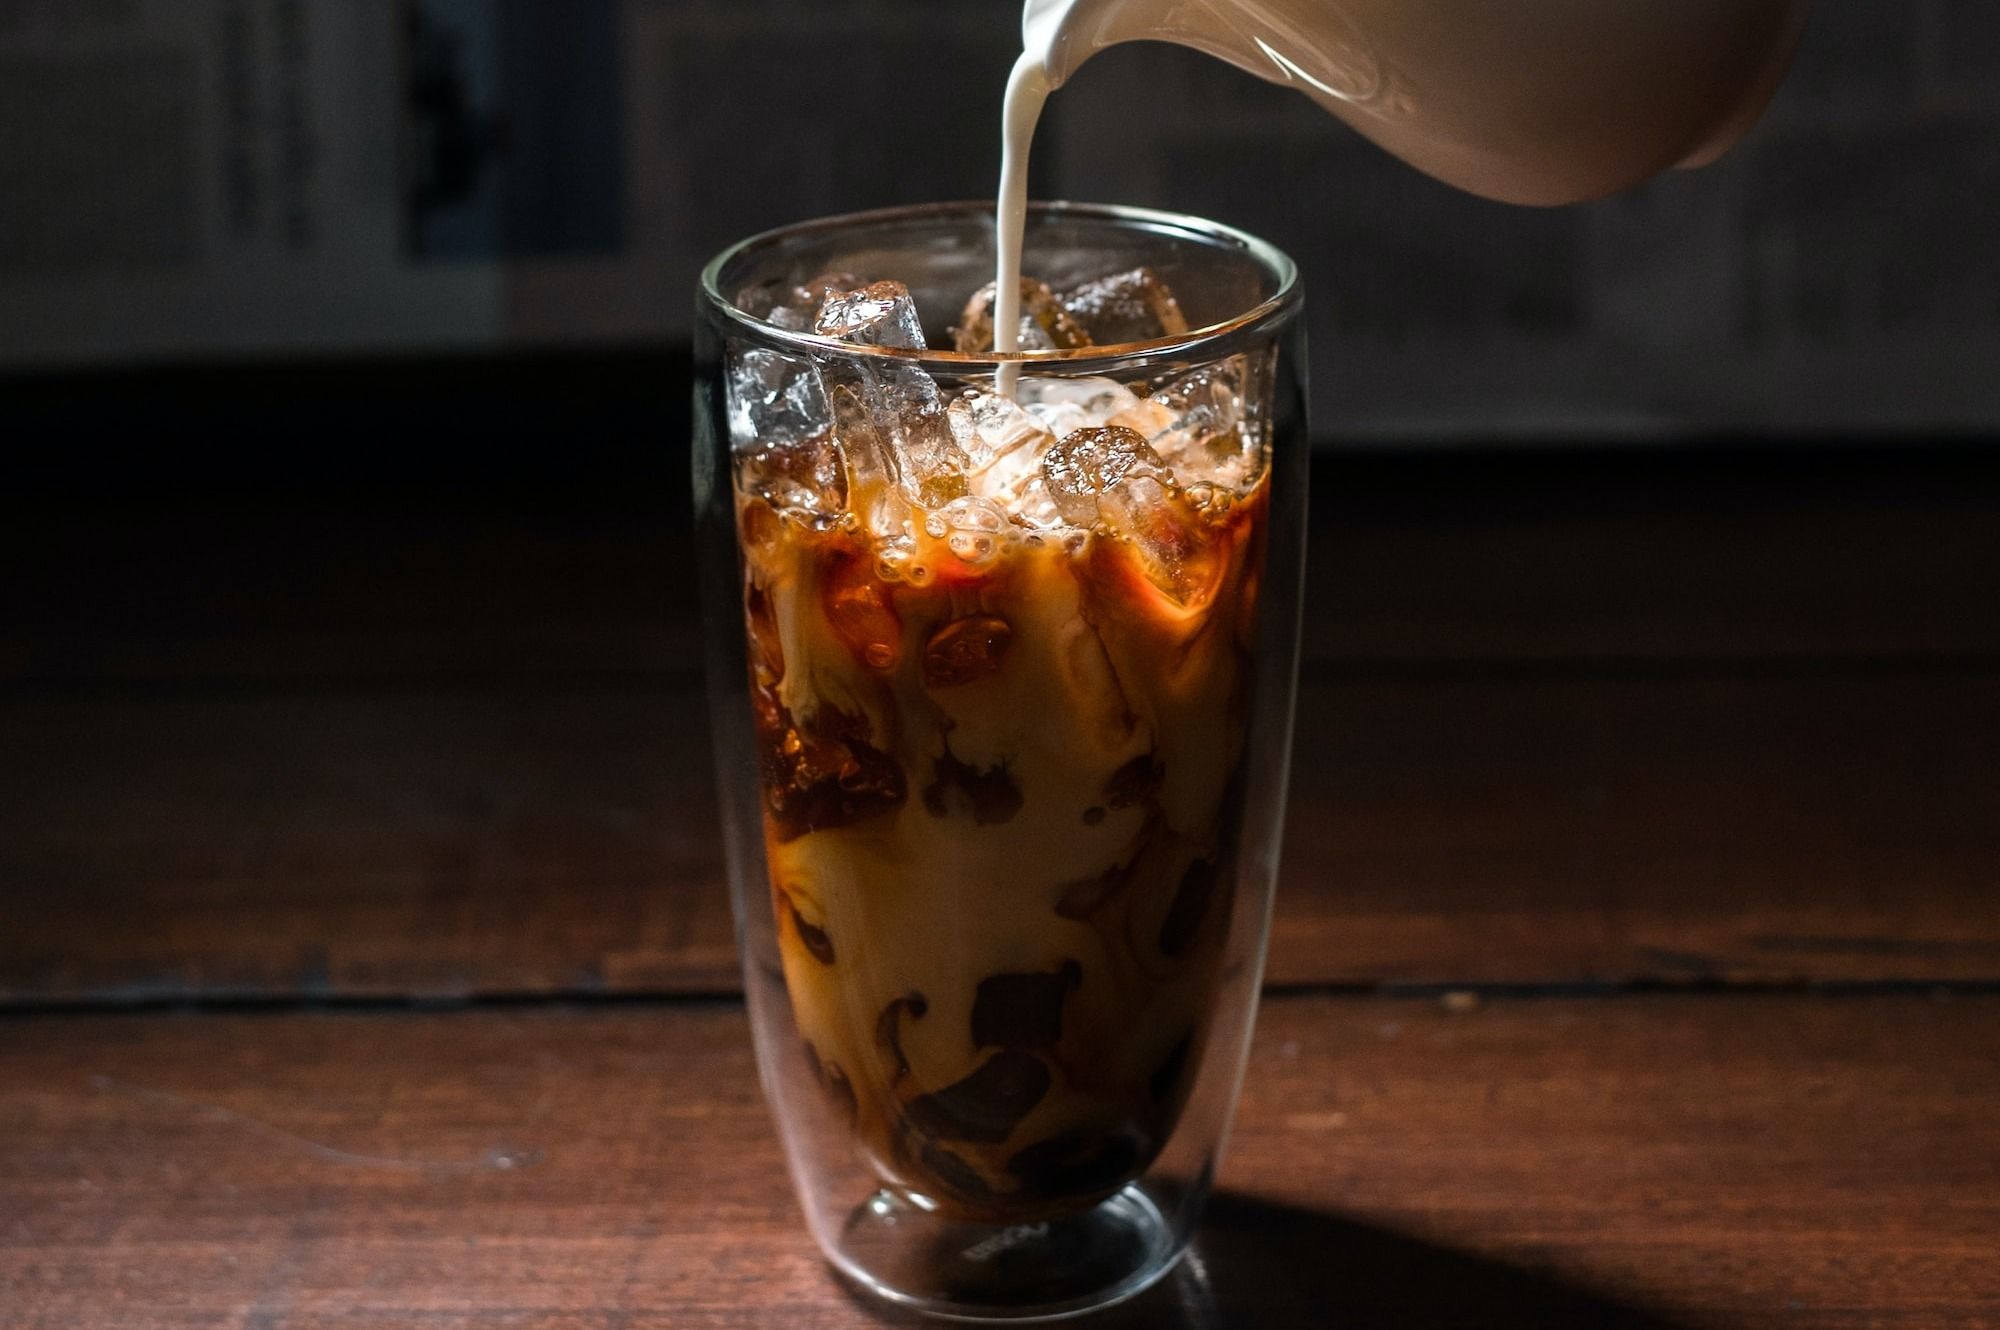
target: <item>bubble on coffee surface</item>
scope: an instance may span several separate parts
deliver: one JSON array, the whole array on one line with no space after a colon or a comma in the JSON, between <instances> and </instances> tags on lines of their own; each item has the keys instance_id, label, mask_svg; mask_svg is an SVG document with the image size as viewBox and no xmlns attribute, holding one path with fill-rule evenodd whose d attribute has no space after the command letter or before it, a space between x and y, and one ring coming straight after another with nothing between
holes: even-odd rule
<instances>
[{"instance_id":1,"label":"bubble on coffee surface","mask_svg":"<svg viewBox=\"0 0 2000 1330\"><path fill-rule=\"evenodd\" d=\"M952 554L966 564L980 566L992 562L1012 539L1012 526L1005 512L990 499L969 496L952 500L926 518L926 531L932 538L943 540Z\"/></svg>"}]
</instances>

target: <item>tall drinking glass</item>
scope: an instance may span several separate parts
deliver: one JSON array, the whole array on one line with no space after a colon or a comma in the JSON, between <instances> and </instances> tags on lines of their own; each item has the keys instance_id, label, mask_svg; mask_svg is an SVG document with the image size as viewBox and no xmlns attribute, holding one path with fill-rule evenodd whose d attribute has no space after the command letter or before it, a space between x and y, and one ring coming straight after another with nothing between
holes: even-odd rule
<instances>
[{"instance_id":1,"label":"tall drinking glass","mask_svg":"<svg viewBox=\"0 0 2000 1330\"><path fill-rule=\"evenodd\" d=\"M1295 683L1307 470L1301 293L1293 263L1263 241L1207 221L1126 208L1046 205L1029 216L1024 269L1061 291L1101 343L1006 356L915 347L910 307L871 287L847 338L819 335L822 297L883 278L906 283L933 348L994 269L992 208L968 203L893 210L808 223L743 241L707 266L699 300L694 470L723 825L757 1064L809 1228L832 1265L881 1296L943 1316L1004 1322L1073 1314L1132 1296L1168 1272L1190 1242L1228 1129L1258 998L1279 844ZM1029 302L1058 342L1079 340L1054 304Z\"/></svg>"}]
</instances>

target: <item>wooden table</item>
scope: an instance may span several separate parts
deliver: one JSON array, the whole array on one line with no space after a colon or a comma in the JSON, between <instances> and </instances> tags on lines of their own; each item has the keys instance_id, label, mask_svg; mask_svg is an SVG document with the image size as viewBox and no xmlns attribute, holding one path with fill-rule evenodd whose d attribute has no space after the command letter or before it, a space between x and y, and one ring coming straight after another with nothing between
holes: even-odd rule
<instances>
[{"instance_id":1,"label":"wooden table","mask_svg":"<svg viewBox=\"0 0 2000 1330\"><path fill-rule=\"evenodd\" d=\"M1237 1129L1196 1259L1109 1325L1231 1327L1976 1326L2000 1321L2000 467L1980 452L1934 449L1347 459L1321 464L1294 799L1270 980ZM0 544L0 1327L836 1327L901 1322L852 1297L820 1264L799 1223L754 1079L721 886L676 476L639 482L298 492L152 493L13 503Z\"/></svg>"}]
</instances>

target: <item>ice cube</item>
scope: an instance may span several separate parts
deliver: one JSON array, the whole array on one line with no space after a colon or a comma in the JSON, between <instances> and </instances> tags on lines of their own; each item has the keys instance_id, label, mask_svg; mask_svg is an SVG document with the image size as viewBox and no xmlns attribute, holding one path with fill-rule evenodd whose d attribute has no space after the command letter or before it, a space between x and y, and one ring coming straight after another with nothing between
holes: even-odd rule
<instances>
[{"instance_id":1,"label":"ice cube","mask_svg":"<svg viewBox=\"0 0 2000 1330\"><path fill-rule=\"evenodd\" d=\"M965 492L961 455L947 437L948 454L940 457L936 431L950 432L939 410L934 426L919 412L906 416L897 411L898 397L882 383L883 374L864 372L850 365L828 365L828 375L836 380L830 392L836 420L836 434L848 466L850 507L877 539L895 538L913 532L911 506L936 507Z\"/></svg>"},{"instance_id":2,"label":"ice cube","mask_svg":"<svg viewBox=\"0 0 2000 1330\"><path fill-rule=\"evenodd\" d=\"M1059 402L1055 403L1037 403L1028 409L1044 430L1059 438L1086 428L1092 427L1093 423L1086 412L1077 404Z\"/></svg>"},{"instance_id":3,"label":"ice cube","mask_svg":"<svg viewBox=\"0 0 2000 1330\"><path fill-rule=\"evenodd\" d=\"M798 283L773 282L747 288L738 294L735 302L738 308L754 317L790 331L811 331L819 311L828 292L851 290L866 285L862 279L850 273L837 271L822 273Z\"/></svg>"},{"instance_id":4,"label":"ice cube","mask_svg":"<svg viewBox=\"0 0 2000 1330\"><path fill-rule=\"evenodd\" d=\"M1138 405L1139 399L1128 389L1113 380L1097 377L1065 378L1040 377L1023 380L1016 385L1015 400L1053 434L1062 437L1081 429L1107 425L1117 415Z\"/></svg>"},{"instance_id":5,"label":"ice cube","mask_svg":"<svg viewBox=\"0 0 2000 1330\"><path fill-rule=\"evenodd\" d=\"M953 554L962 561L976 566L986 564L996 557L1011 539L1012 530L1007 516L997 504L985 498L968 496L953 500L926 518L926 530L934 539L943 539Z\"/></svg>"},{"instance_id":6,"label":"ice cube","mask_svg":"<svg viewBox=\"0 0 2000 1330\"><path fill-rule=\"evenodd\" d=\"M828 367L836 377L852 375L856 398L870 420L885 471L910 501L931 510L967 493L965 456L954 435L936 382L920 368L893 360L869 358Z\"/></svg>"},{"instance_id":7,"label":"ice cube","mask_svg":"<svg viewBox=\"0 0 2000 1330\"><path fill-rule=\"evenodd\" d=\"M1091 527L1131 549L1140 570L1156 588L1186 605L1204 601L1212 591L1218 566L1197 514L1175 486L1172 472L1138 433L1127 428L1112 426L1081 430L1061 440L1044 458L1045 479L1049 492L1067 523Z\"/></svg>"},{"instance_id":8,"label":"ice cube","mask_svg":"<svg viewBox=\"0 0 2000 1330\"><path fill-rule=\"evenodd\" d=\"M1021 313L1018 342L1022 350L1072 349L1092 344L1090 339L1046 284L1029 277L1021 278ZM955 350L970 354L989 352L994 348L993 308L998 284L990 282L973 294L962 313L959 325L953 330Z\"/></svg>"},{"instance_id":9,"label":"ice cube","mask_svg":"<svg viewBox=\"0 0 2000 1330\"><path fill-rule=\"evenodd\" d=\"M863 355L828 359L824 373L832 382L842 444L847 449L857 488L872 488L875 481L894 482L908 500L930 510L966 494L966 457L955 438L937 382L919 366L893 356ZM911 297L902 283L886 281L848 292L828 293L815 324L818 332L862 345L915 351L925 346Z\"/></svg>"},{"instance_id":10,"label":"ice cube","mask_svg":"<svg viewBox=\"0 0 2000 1330\"><path fill-rule=\"evenodd\" d=\"M1268 453L1265 423L1275 352L1267 350L1242 354L1183 374L1158 388L1141 409L1122 421L1136 426L1172 468L1182 485L1210 484L1241 494L1254 484L1263 472Z\"/></svg>"},{"instance_id":11,"label":"ice cube","mask_svg":"<svg viewBox=\"0 0 2000 1330\"><path fill-rule=\"evenodd\" d=\"M953 401L949 408L955 436L968 459L969 472L978 472L1022 448L1038 449L1053 440L1046 428L1014 400L1000 395L973 390Z\"/></svg>"},{"instance_id":12,"label":"ice cube","mask_svg":"<svg viewBox=\"0 0 2000 1330\"><path fill-rule=\"evenodd\" d=\"M737 348L729 355L726 380L729 427L738 483L745 492L761 496L779 510L818 519L835 518L845 507L847 486L844 462L833 431L834 415L820 376L810 361L761 348Z\"/></svg>"},{"instance_id":13,"label":"ice cube","mask_svg":"<svg viewBox=\"0 0 2000 1330\"><path fill-rule=\"evenodd\" d=\"M1151 442L1160 439L1172 430L1178 421L1178 416L1166 405L1149 397L1135 400L1133 404L1109 417L1104 423L1133 429Z\"/></svg>"},{"instance_id":14,"label":"ice cube","mask_svg":"<svg viewBox=\"0 0 2000 1330\"><path fill-rule=\"evenodd\" d=\"M1041 465L1042 449L1038 446L1022 448L967 478L972 496L992 502L1021 524L1031 526L1061 525L1061 519L1048 498Z\"/></svg>"},{"instance_id":15,"label":"ice cube","mask_svg":"<svg viewBox=\"0 0 2000 1330\"><path fill-rule=\"evenodd\" d=\"M1038 463L1033 469L1022 473L1007 505L1012 522L1033 532L1055 530L1064 526L1064 519Z\"/></svg>"},{"instance_id":16,"label":"ice cube","mask_svg":"<svg viewBox=\"0 0 2000 1330\"><path fill-rule=\"evenodd\" d=\"M763 348L739 347L731 350L727 364L728 417L732 446L737 451L793 442L821 433L832 424L832 415L822 378L811 360Z\"/></svg>"},{"instance_id":17,"label":"ice cube","mask_svg":"<svg viewBox=\"0 0 2000 1330\"><path fill-rule=\"evenodd\" d=\"M924 349L926 344L912 296L902 282L888 280L845 291L828 291L818 312L815 329L819 334L859 344L902 349Z\"/></svg>"},{"instance_id":18,"label":"ice cube","mask_svg":"<svg viewBox=\"0 0 2000 1330\"><path fill-rule=\"evenodd\" d=\"M1077 526L1090 526L1102 521L1117 523L1134 505L1163 500L1172 487L1172 473L1140 434L1132 430L1114 426L1085 428L1065 436L1043 455L1043 472L1048 491L1065 521Z\"/></svg>"},{"instance_id":19,"label":"ice cube","mask_svg":"<svg viewBox=\"0 0 2000 1330\"><path fill-rule=\"evenodd\" d=\"M964 456L954 441L941 404L920 414L905 415L897 422L891 436L898 450L899 475L905 495L928 510L939 507L967 493Z\"/></svg>"},{"instance_id":20,"label":"ice cube","mask_svg":"<svg viewBox=\"0 0 2000 1330\"><path fill-rule=\"evenodd\" d=\"M882 438L876 416L867 399L868 386L860 377L835 373L835 381L829 391L836 433L847 462L851 490L872 494L897 489L899 479L895 464L895 455L888 442Z\"/></svg>"},{"instance_id":21,"label":"ice cube","mask_svg":"<svg viewBox=\"0 0 2000 1330\"><path fill-rule=\"evenodd\" d=\"M846 507L847 483L843 454L831 431L793 442L773 445L736 455L736 471L739 487L746 493L758 495L780 511L821 526L839 517Z\"/></svg>"},{"instance_id":22,"label":"ice cube","mask_svg":"<svg viewBox=\"0 0 2000 1330\"><path fill-rule=\"evenodd\" d=\"M1062 304L1095 345L1116 345L1187 333L1188 323L1173 293L1150 268L1141 267L1084 283L1061 297Z\"/></svg>"},{"instance_id":23,"label":"ice cube","mask_svg":"<svg viewBox=\"0 0 2000 1330\"><path fill-rule=\"evenodd\" d=\"M1056 439L1037 419L1009 397L972 390L952 403L948 413L960 445L968 458L967 482L971 495L993 502L1020 524L1032 526L1061 525L1042 483L1041 455Z\"/></svg>"}]
</instances>

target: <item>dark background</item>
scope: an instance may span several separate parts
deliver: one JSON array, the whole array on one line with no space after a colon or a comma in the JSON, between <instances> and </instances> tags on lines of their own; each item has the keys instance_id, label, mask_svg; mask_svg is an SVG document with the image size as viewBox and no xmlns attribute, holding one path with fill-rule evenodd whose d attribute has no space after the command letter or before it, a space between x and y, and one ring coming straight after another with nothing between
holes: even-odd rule
<instances>
[{"instance_id":1,"label":"dark background","mask_svg":"<svg viewBox=\"0 0 2000 1330\"><path fill-rule=\"evenodd\" d=\"M328 421L346 455L380 444L418 466L468 436L541 429L538 403L560 402L570 445L674 427L653 416L684 359L695 278L707 255L751 232L822 213L992 192L998 103L1019 19L1011 0L576 0L381 0L324 8L292 1L5 0L0 12L0 378L18 432L201 421L206 446L176 451L188 467L231 449L257 401L293 431L327 395L379 428ZM1298 97L1178 48L1139 44L1103 54L1052 102L1033 160L1038 194L1193 210L1263 233L1299 258L1309 283L1317 434L1328 447L1987 436L2000 419L2000 259L1990 215L2000 188L2000 31L1979 0L1843 0L1816 13L1792 77L1752 137L1720 164L1574 209L1521 210L1463 196L1401 166Z\"/></svg>"}]
</instances>

